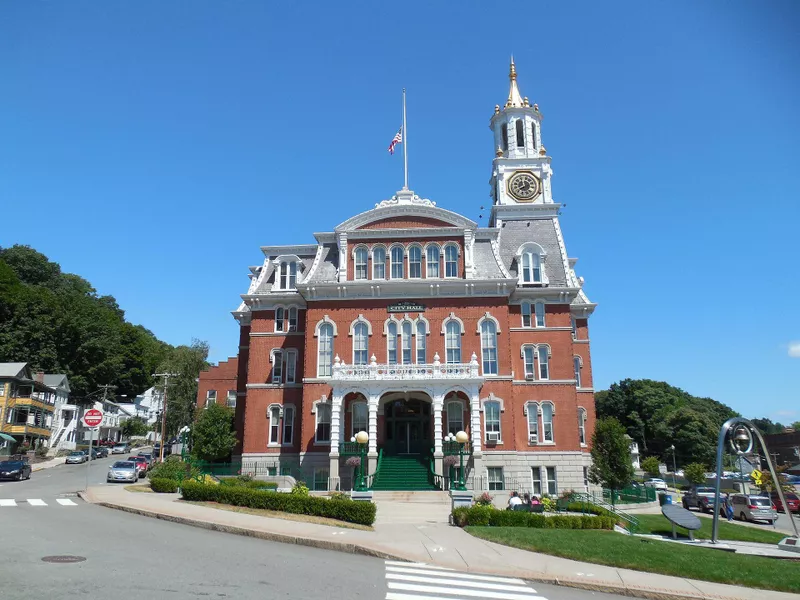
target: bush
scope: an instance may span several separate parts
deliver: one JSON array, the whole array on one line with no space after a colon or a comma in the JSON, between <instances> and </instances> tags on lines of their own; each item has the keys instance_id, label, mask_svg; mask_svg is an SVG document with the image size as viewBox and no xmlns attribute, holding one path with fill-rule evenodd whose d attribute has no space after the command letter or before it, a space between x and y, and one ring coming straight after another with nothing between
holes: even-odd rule
<instances>
[{"instance_id":1,"label":"bush","mask_svg":"<svg viewBox=\"0 0 800 600\"><path fill-rule=\"evenodd\" d=\"M155 478L150 480L151 489L155 492L160 493L176 493L178 490L178 483L176 480L165 478Z\"/></svg>"},{"instance_id":2,"label":"bush","mask_svg":"<svg viewBox=\"0 0 800 600\"><path fill-rule=\"evenodd\" d=\"M35 456L41 458L47 457L48 449L45 445L41 445L36 448L35 452Z\"/></svg>"},{"instance_id":3,"label":"bush","mask_svg":"<svg viewBox=\"0 0 800 600\"><path fill-rule=\"evenodd\" d=\"M219 482L221 485L237 487L236 486L254 489L277 490L278 484L275 482L270 482L255 480L248 476L240 476L236 477L232 477L220 478Z\"/></svg>"},{"instance_id":4,"label":"bush","mask_svg":"<svg viewBox=\"0 0 800 600\"><path fill-rule=\"evenodd\" d=\"M500 510L482 506L474 506L470 508L458 508L453 511L453 523L460 527L469 526L515 527L545 528L550 529L594 529L613 530L615 522L614 518L610 516L591 516L563 515L549 516L521 511Z\"/></svg>"},{"instance_id":5,"label":"bush","mask_svg":"<svg viewBox=\"0 0 800 600\"><path fill-rule=\"evenodd\" d=\"M304 496L297 494L284 494L236 485L223 485L211 486L187 480L182 487L183 499L189 501L207 501L246 507L329 518L365 525L372 525L375 519L376 507L373 503L363 502L349 502L338 500L332 501L323 497Z\"/></svg>"},{"instance_id":6,"label":"bush","mask_svg":"<svg viewBox=\"0 0 800 600\"><path fill-rule=\"evenodd\" d=\"M544 512L555 512L556 508L556 501L548 496L542 496L540 501L544 508Z\"/></svg>"},{"instance_id":7,"label":"bush","mask_svg":"<svg viewBox=\"0 0 800 600\"><path fill-rule=\"evenodd\" d=\"M658 458L654 456L651 456L644 459L641 463L641 467L646 473L652 477L659 477L660 475L659 462Z\"/></svg>"},{"instance_id":8,"label":"bush","mask_svg":"<svg viewBox=\"0 0 800 600\"><path fill-rule=\"evenodd\" d=\"M576 502L570 502L567 506L567 512L588 512L600 516L613 516L611 512L606 509L590 503Z\"/></svg>"},{"instance_id":9,"label":"bush","mask_svg":"<svg viewBox=\"0 0 800 600\"><path fill-rule=\"evenodd\" d=\"M492 506L492 502L493 498L488 492L484 492L479 496L475 497L474 500L475 504L482 506Z\"/></svg>"},{"instance_id":10,"label":"bush","mask_svg":"<svg viewBox=\"0 0 800 600\"><path fill-rule=\"evenodd\" d=\"M180 457L176 456L170 456L163 463L158 463L151 468L148 475L151 480L156 479L166 479L178 481L199 475L199 470L191 468L190 464L182 461Z\"/></svg>"},{"instance_id":11,"label":"bush","mask_svg":"<svg viewBox=\"0 0 800 600\"><path fill-rule=\"evenodd\" d=\"M309 488L301 481L297 481L290 492L293 495L303 497L309 497Z\"/></svg>"}]
</instances>

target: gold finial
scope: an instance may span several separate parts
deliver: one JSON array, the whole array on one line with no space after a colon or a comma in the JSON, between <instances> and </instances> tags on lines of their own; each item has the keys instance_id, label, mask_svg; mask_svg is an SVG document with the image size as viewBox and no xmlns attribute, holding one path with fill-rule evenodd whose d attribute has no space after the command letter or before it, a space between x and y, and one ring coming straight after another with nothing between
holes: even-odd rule
<instances>
[{"instance_id":1,"label":"gold finial","mask_svg":"<svg viewBox=\"0 0 800 600\"><path fill-rule=\"evenodd\" d=\"M544 145L542 145L539 152L540 156L546 156L546 149Z\"/></svg>"},{"instance_id":2,"label":"gold finial","mask_svg":"<svg viewBox=\"0 0 800 600\"><path fill-rule=\"evenodd\" d=\"M506 107L523 107L523 102L517 84L517 75L513 55L511 57L509 77L510 81L510 89L508 99L506 103Z\"/></svg>"},{"instance_id":3,"label":"gold finial","mask_svg":"<svg viewBox=\"0 0 800 600\"><path fill-rule=\"evenodd\" d=\"M494 110L495 114L498 114L500 111L500 107L499 105L495 105L495 109Z\"/></svg>"},{"instance_id":4,"label":"gold finial","mask_svg":"<svg viewBox=\"0 0 800 600\"><path fill-rule=\"evenodd\" d=\"M503 155L503 151L501 147L502 146L498 146L496 152L496 157L502 157Z\"/></svg>"}]
</instances>

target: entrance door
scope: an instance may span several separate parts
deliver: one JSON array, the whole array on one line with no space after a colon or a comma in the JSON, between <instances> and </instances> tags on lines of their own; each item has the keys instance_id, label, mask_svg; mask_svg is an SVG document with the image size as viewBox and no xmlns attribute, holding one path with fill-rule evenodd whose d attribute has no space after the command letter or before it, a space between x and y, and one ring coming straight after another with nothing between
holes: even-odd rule
<instances>
[{"instance_id":1,"label":"entrance door","mask_svg":"<svg viewBox=\"0 0 800 600\"><path fill-rule=\"evenodd\" d=\"M399 420L395 422L395 449L398 454L419 454L424 452L424 442L426 437L423 433L423 421L417 420Z\"/></svg>"},{"instance_id":2,"label":"entrance door","mask_svg":"<svg viewBox=\"0 0 800 600\"><path fill-rule=\"evenodd\" d=\"M430 439L430 404L416 399L412 399L408 401L397 401L386 405L385 409L386 421L386 451L390 453L403 454L424 454L428 452L432 443Z\"/></svg>"}]
</instances>

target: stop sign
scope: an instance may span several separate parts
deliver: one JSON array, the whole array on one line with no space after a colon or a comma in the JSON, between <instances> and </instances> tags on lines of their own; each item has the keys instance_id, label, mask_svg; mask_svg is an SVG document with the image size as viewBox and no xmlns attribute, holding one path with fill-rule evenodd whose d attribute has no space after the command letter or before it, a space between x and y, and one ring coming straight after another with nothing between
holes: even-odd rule
<instances>
[{"instance_id":1,"label":"stop sign","mask_svg":"<svg viewBox=\"0 0 800 600\"><path fill-rule=\"evenodd\" d=\"M83 421L86 426L91 428L99 426L101 424L103 417L103 412L97 409L90 409L84 413Z\"/></svg>"}]
</instances>

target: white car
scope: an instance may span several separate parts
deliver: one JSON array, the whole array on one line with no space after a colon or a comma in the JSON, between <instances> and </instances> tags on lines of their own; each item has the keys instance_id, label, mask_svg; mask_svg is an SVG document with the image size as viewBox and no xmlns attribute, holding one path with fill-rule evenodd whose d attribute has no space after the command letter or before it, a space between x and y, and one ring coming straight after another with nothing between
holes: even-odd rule
<instances>
[{"instance_id":1,"label":"white car","mask_svg":"<svg viewBox=\"0 0 800 600\"><path fill-rule=\"evenodd\" d=\"M654 488L657 490L662 490L666 491L668 488L666 483L663 479L655 478L651 478L644 482L644 486Z\"/></svg>"}]
</instances>

